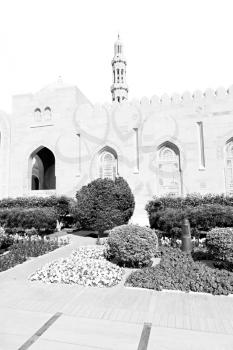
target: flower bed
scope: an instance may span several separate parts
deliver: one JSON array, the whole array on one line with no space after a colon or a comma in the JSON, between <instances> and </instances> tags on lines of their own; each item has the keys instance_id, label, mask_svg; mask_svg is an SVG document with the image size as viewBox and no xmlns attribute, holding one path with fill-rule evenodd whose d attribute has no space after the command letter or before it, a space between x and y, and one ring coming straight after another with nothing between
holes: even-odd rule
<instances>
[{"instance_id":1,"label":"flower bed","mask_svg":"<svg viewBox=\"0 0 233 350\"><path fill-rule=\"evenodd\" d=\"M19 236L14 238L14 243L10 246L9 251L5 254L0 256L0 272L8 269L18 264L22 263L31 257L36 257L45 254L58 248L69 243L67 239L57 240L59 239L52 239L42 238L38 236L24 237Z\"/></svg>"},{"instance_id":2,"label":"flower bed","mask_svg":"<svg viewBox=\"0 0 233 350\"><path fill-rule=\"evenodd\" d=\"M112 263L107 261L104 257L104 248L100 246L92 247L85 246L87 247L81 247L72 253L69 257L60 259L47 264L43 267L39 269L29 277L29 280L34 281L40 281L48 283L55 283L76 284L84 286L105 287L110 287L118 284L121 280L124 273L123 269Z\"/></svg>"},{"instance_id":3,"label":"flower bed","mask_svg":"<svg viewBox=\"0 0 233 350\"><path fill-rule=\"evenodd\" d=\"M177 247L181 247L182 243L182 240L180 239L173 239L165 236L160 238L159 242L161 246L165 246L169 247L170 246ZM196 237L192 237L191 242L192 240L192 246L195 247L205 247L206 243L206 238L198 239Z\"/></svg>"},{"instance_id":4,"label":"flower bed","mask_svg":"<svg viewBox=\"0 0 233 350\"><path fill-rule=\"evenodd\" d=\"M194 262L191 255L184 253L178 249L167 247L163 247L162 251L160 264L154 267L145 268L132 273L127 279L125 285L128 286L146 288L157 290L161 290L165 289L174 290L201 292L210 293L216 295L227 295L233 293L233 273L226 270L222 270L211 268L200 262Z\"/></svg>"}]
</instances>

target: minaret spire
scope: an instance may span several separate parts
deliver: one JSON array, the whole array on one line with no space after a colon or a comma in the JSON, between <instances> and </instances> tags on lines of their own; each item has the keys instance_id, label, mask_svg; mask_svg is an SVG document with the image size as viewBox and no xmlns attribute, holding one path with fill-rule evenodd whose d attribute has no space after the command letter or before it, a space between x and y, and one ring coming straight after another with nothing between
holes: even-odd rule
<instances>
[{"instance_id":1,"label":"minaret spire","mask_svg":"<svg viewBox=\"0 0 233 350\"><path fill-rule=\"evenodd\" d=\"M118 32L118 36L117 40L114 45L114 57L112 61L113 77L113 83L111 87L112 99L112 101L116 101L120 103L128 98L128 87L126 83L126 66L127 64L125 59L123 55L123 45L121 41L120 40L120 36Z\"/></svg>"}]
</instances>

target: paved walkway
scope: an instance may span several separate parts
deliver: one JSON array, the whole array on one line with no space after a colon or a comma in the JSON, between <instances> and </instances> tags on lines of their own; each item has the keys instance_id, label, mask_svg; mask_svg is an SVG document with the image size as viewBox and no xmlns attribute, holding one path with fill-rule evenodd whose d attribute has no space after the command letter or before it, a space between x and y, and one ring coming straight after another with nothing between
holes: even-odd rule
<instances>
[{"instance_id":1,"label":"paved walkway","mask_svg":"<svg viewBox=\"0 0 233 350\"><path fill-rule=\"evenodd\" d=\"M226 350L233 350L233 297L216 296L175 292L159 292L148 290L126 288L121 285L116 287L103 289L65 285L45 284L38 282L31 282L27 280L28 275L47 262L69 254L77 246L87 244L95 244L95 239L88 237L79 237L71 235L72 239L72 244L45 255L26 262L0 274L0 350L16 349L25 350L49 350L53 349L60 350L95 350L99 349L140 350Z\"/></svg>"}]
</instances>

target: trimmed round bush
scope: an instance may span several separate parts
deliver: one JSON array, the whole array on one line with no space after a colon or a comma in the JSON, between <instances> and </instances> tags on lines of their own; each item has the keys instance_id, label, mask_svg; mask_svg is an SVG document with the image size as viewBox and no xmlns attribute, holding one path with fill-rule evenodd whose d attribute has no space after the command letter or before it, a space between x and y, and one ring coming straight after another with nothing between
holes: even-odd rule
<instances>
[{"instance_id":1,"label":"trimmed round bush","mask_svg":"<svg viewBox=\"0 0 233 350\"><path fill-rule=\"evenodd\" d=\"M123 225L116 227L110 231L107 241L106 256L110 259L114 259L119 265L129 267L134 267L134 268L147 266L151 264L151 260L155 255L157 251L158 247L158 240L157 236L153 230L147 227L142 227L138 225L131 225Z\"/></svg>"},{"instance_id":2,"label":"trimmed round bush","mask_svg":"<svg viewBox=\"0 0 233 350\"><path fill-rule=\"evenodd\" d=\"M215 228L208 232L207 235L206 240L206 244L207 248L212 256L217 260L223 261L228 263L233 264L233 228Z\"/></svg>"},{"instance_id":3,"label":"trimmed round bush","mask_svg":"<svg viewBox=\"0 0 233 350\"><path fill-rule=\"evenodd\" d=\"M96 179L87 185L82 187L76 194L76 198L77 202L70 207L71 213L77 225L83 229L89 229L97 231L101 233L116 226L128 223L133 213L135 205L134 197L128 184L121 176L114 181L110 179Z\"/></svg>"}]
</instances>

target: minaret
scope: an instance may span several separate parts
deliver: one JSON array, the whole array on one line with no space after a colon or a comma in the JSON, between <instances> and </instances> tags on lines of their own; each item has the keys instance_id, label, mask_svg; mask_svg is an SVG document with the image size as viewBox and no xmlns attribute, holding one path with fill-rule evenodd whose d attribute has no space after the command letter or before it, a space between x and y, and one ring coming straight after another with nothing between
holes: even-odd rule
<instances>
[{"instance_id":1,"label":"minaret","mask_svg":"<svg viewBox=\"0 0 233 350\"><path fill-rule=\"evenodd\" d=\"M112 61L113 77L113 83L111 87L112 99L112 101L116 101L120 103L128 98L128 87L126 83L126 66L127 64L125 59L123 55L123 46L118 33L118 38L114 45L114 57Z\"/></svg>"}]
</instances>

